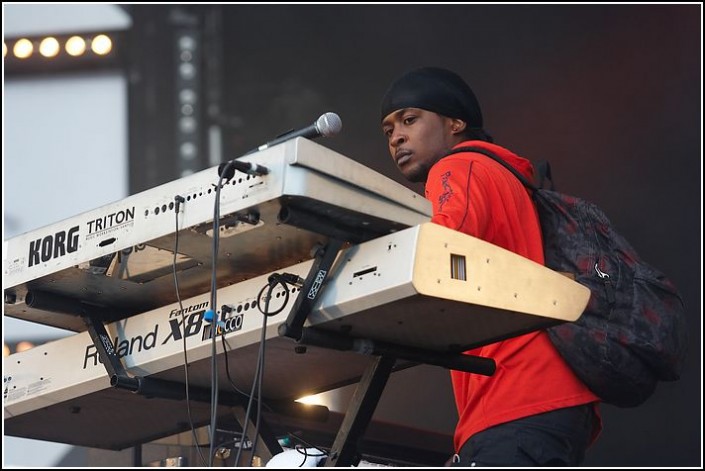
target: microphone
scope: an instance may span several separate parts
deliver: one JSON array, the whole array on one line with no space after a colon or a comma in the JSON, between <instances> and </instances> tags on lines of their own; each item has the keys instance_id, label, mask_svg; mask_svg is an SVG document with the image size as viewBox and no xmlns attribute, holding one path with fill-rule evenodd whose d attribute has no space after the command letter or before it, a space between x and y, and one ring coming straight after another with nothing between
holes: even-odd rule
<instances>
[{"instance_id":1,"label":"microphone","mask_svg":"<svg viewBox=\"0 0 705 471\"><path fill-rule=\"evenodd\" d=\"M340 132L342 128L342 122L340 117L336 113L328 112L319 117L313 124L305 128L289 132L263 145L258 147L257 151L262 151L268 148L292 139L299 137L303 137L311 139L321 136L329 137Z\"/></svg>"},{"instance_id":2,"label":"microphone","mask_svg":"<svg viewBox=\"0 0 705 471\"><path fill-rule=\"evenodd\" d=\"M257 148L252 150L245 155L258 151L262 151L268 148L297 137L305 137L311 139L321 136L330 136L336 134L342 130L342 121L336 113L328 112L319 117L312 125L302 129L289 132ZM235 170L252 175L259 176L267 174L268 170L266 167L255 164L234 159L219 165L217 174L227 180L233 178Z\"/></svg>"}]
</instances>

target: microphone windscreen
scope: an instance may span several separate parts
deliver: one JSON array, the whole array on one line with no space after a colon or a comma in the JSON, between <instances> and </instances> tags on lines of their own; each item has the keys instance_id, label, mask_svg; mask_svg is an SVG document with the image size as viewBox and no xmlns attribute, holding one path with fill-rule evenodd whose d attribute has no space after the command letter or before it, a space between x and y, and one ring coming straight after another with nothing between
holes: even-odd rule
<instances>
[{"instance_id":1,"label":"microphone windscreen","mask_svg":"<svg viewBox=\"0 0 705 471\"><path fill-rule=\"evenodd\" d=\"M342 129L342 121L340 117L336 113L328 112L319 117L316 123L316 126L321 135L327 137L339 133Z\"/></svg>"}]
</instances>

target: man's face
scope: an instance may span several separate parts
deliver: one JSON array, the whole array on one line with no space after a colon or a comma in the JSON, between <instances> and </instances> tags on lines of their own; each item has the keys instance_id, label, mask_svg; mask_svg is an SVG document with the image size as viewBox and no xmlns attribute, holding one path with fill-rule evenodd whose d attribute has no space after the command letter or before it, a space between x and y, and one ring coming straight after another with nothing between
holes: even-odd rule
<instances>
[{"instance_id":1,"label":"man's face","mask_svg":"<svg viewBox=\"0 0 705 471\"><path fill-rule=\"evenodd\" d=\"M436 113L416 108L404 108L391 113L382 120L382 129L387 139L390 153L403 175L411 182L425 182L431 167L449 150L460 140L453 132L452 127L455 120L440 115Z\"/></svg>"}]
</instances>

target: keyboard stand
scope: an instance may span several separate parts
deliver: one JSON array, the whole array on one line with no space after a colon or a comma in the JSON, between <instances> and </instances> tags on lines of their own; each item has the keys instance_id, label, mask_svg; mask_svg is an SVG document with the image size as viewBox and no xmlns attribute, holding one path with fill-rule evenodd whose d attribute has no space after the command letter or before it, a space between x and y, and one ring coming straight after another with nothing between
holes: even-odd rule
<instances>
[{"instance_id":1,"label":"keyboard stand","mask_svg":"<svg viewBox=\"0 0 705 471\"><path fill-rule=\"evenodd\" d=\"M364 434L398 358L418 363L423 363L441 366L452 369L491 376L494 372L496 367L494 360L460 353L439 353L410 348L392 344L376 342L368 339L356 339L306 327L299 342L305 345L314 345L339 350L354 350L375 357L364 373L355 391L326 462L326 466L355 466L359 461L356 448L357 444Z\"/></svg>"},{"instance_id":2,"label":"keyboard stand","mask_svg":"<svg viewBox=\"0 0 705 471\"><path fill-rule=\"evenodd\" d=\"M392 356L379 356L374 359L359 382L333 445L325 462L325 467L341 467L356 466L360 460L357 450L357 444L364 434L382 394L396 361Z\"/></svg>"},{"instance_id":3,"label":"keyboard stand","mask_svg":"<svg viewBox=\"0 0 705 471\"><path fill-rule=\"evenodd\" d=\"M423 363L433 364L479 374L493 375L496 365L492 359L469 356L459 353L441 353L409 348L399 345L377 342L367 339L357 339L350 337L303 326L316 301L325 288L325 284L338 253L345 243L340 239L355 240L354 234L339 233L339 229L318 226L316 231L330 236L328 243L316 252L315 260L304 282L301 295L297 299L285 323L280 325L279 335L296 340L298 344L311 345L339 350L352 350L373 356L373 360L365 371L355 391L331 450L325 462L326 467L345 467L357 465L360 460L357 450L357 444L364 434L371 420L377 405L398 358ZM317 222L320 226L320 220L313 218L299 219L296 225L303 228L312 229L311 222Z\"/></svg>"}]
</instances>

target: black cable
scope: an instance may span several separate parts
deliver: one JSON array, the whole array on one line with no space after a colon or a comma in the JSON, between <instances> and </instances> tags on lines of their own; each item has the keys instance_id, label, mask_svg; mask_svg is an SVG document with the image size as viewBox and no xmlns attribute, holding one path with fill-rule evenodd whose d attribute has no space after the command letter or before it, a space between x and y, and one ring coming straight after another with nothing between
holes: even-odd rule
<instances>
[{"instance_id":1,"label":"black cable","mask_svg":"<svg viewBox=\"0 0 705 471\"><path fill-rule=\"evenodd\" d=\"M246 439L246 435L254 396L254 391L252 391L249 397L248 404L245 415L242 425L242 435L239 448L236 457L235 461L235 465L238 466L240 461L244 443ZM253 384L252 388L254 389L255 385L257 384L256 379L259 372L259 367L260 365L258 361L256 369L255 376L253 380Z\"/></svg>"},{"instance_id":2,"label":"black cable","mask_svg":"<svg viewBox=\"0 0 705 471\"><path fill-rule=\"evenodd\" d=\"M238 388L233 379L230 372L229 368L228 353L234 351L223 334L221 338L223 344L226 375L230 384L235 391L239 394L248 399L250 398L249 394L245 392ZM274 409L267 404L263 402L264 407L266 407L269 412L274 413Z\"/></svg>"},{"instance_id":3,"label":"black cable","mask_svg":"<svg viewBox=\"0 0 705 471\"><path fill-rule=\"evenodd\" d=\"M218 325L217 300L217 262L219 246L220 197L223 179L222 173L216 186L215 197L213 227L212 273L211 278L211 292L210 307L213 315L211 327L211 332L212 336L211 340L211 422L209 432L210 437L209 467L213 467L213 460L215 451L214 446L217 423L218 391L217 357L216 358L217 348L216 340Z\"/></svg>"},{"instance_id":4,"label":"black cable","mask_svg":"<svg viewBox=\"0 0 705 471\"><path fill-rule=\"evenodd\" d=\"M187 413L189 424L193 437L195 445L202 463L205 465L206 461L200 449L192 417L190 405L188 363L185 329L186 321L178 283L178 278L176 268L176 262L178 250L179 235L178 216L181 203L185 201L182 196L178 195L174 198L176 202L175 207L175 240L174 253L172 265L175 290L184 329L184 333L182 337L183 343L184 362L185 390Z\"/></svg>"},{"instance_id":5,"label":"black cable","mask_svg":"<svg viewBox=\"0 0 705 471\"><path fill-rule=\"evenodd\" d=\"M286 273L282 274L275 273L268 278L268 283L259 293L256 302L258 308L263 315L263 333L260 346L261 352L259 359L260 366L258 380L258 402L257 417L253 447L253 458L259 436L260 421L262 416L261 410L261 406L263 402L262 395L262 383L264 374L265 358L265 343L266 337L267 319L283 311L287 304L290 296L290 292L287 283L296 284L303 284L303 280L296 275ZM272 298L273 289L279 284L283 287L285 298L280 308L273 312L269 312L269 304ZM265 288L269 288L265 298L265 306L263 310L260 304L261 296Z\"/></svg>"},{"instance_id":6,"label":"black cable","mask_svg":"<svg viewBox=\"0 0 705 471\"><path fill-rule=\"evenodd\" d=\"M256 393L258 397L258 414L255 427L255 432L252 449L251 465L254 455L259 432L259 426L261 414L262 394L262 380L264 373L264 363L265 353L266 333L269 303L271 299L271 293L274 288L281 281L272 281L270 277L270 282L260 292L260 296L264 289L269 288L265 301L264 315L259 348L257 365L246 412L243 427L243 438L241 444L245 439L251 413L251 409ZM237 465L240 461L240 457L242 452L242 445L238 451L235 462ZM258 295L257 304L259 309L259 297Z\"/></svg>"},{"instance_id":7,"label":"black cable","mask_svg":"<svg viewBox=\"0 0 705 471\"><path fill-rule=\"evenodd\" d=\"M314 445L308 442L302 438L290 433L287 433L287 436L302 443L309 448L314 448L320 452L322 457L323 456L327 456L329 452L322 448ZM296 445L294 445L295 450L296 449Z\"/></svg>"},{"instance_id":8,"label":"black cable","mask_svg":"<svg viewBox=\"0 0 705 471\"><path fill-rule=\"evenodd\" d=\"M241 161L232 160L220 165L218 171L219 177L215 193L215 198L213 224L213 241L211 287L211 294L210 305L213 317L212 321L211 364L211 425L209 430L210 442L209 466L213 466L214 446L217 423L218 392L217 356L217 345L216 338L218 331L217 292L217 263L219 244L220 200L221 190L223 186L223 180L232 178L235 170L257 176L266 175L269 170L265 167Z\"/></svg>"},{"instance_id":9,"label":"black cable","mask_svg":"<svg viewBox=\"0 0 705 471\"><path fill-rule=\"evenodd\" d=\"M315 446L310 446L310 448L313 448L319 451L321 453L316 453L314 454L309 452L306 446L302 446L298 444L294 445L294 450L300 454L304 455L304 458L302 462L298 467L304 467L306 463L308 457L314 457L312 458L323 457L327 457L328 453Z\"/></svg>"},{"instance_id":10,"label":"black cable","mask_svg":"<svg viewBox=\"0 0 705 471\"><path fill-rule=\"evenodd\" d=\"M229 350L232 351L232 348L227 341L225 335L221 335L221 341L224 352L224 358L225 364L226 376L229 382L232 387L236 392L244 397L249 399L249 395L245 392L239 389L232 378L229 368L229 363L228 356Z\"/></svg>"},{"instance_id":11,"label":"black cable","mask_svg":"<svg viewBox=\"0 0 705 471\"><path fill-rule=\"evenodd\" d=\"M228 353L233 351L225 336L221 336L224 351L226 372L227 377L233 389L239 394L249 399L251 396L238 388L233 379L229 370ZM271 413L274 420L283 430L285 427L280 416L269 404L263 400L258 400L261 404L263 406ZM218 448L232 442L234 444L236 439L232 439L218 444L216 448ZM317 448L321 452L326 453L319 448L309 444L309 447ZM244 437L240 437L240 442L244 443Z\"/></svg>"},{"instance_id":12,"label":"black cable","mask_svg":"<svg viewBox=\"0 0 705 471\"><path fill-rule=\"evenodd\" d=\"M235 463L239 464L244 442L246 438L246 434L249 423L253 401L255 396L255 389L259 383L258 378L260 374L262 364L260 360L263 349L263 345L266 339L264 329L262 329L262 335L260 341L257 364L251 390L247 408L242 426L242 438L240 446L237 453ZM265 324L266 326L266 316L264 316ZM255 450L253 446L253 456Z\"/></svg>"},{"instance_id":13,"label":"black cable","mask_svg":"<svg viewBox=\"0 0 705 471\"><path fill-rule=\"evenodd\" d=\"M235 170L258 176L268 174L268 168L254 164L231 160L225 164L221 164L218 170L219 178L216 186L213 223L213 240L210 308L212 313L211 366L211 422L209 430L210 440L210 448L208 466L213 467L214 445L217 426L218 389L217 358L217 345L216 338L218 331L217 292L217 263L219 244L220 200L221 190L223 186L223 180L232 178Z\"/></svg>"},{"instance_id":14,"label":"black cable","mask_svg":"<svg viewBox=\"0 0 705 471\"><path fill-rule=\"evenodd\" d=\"M288 288L282 281L274 282L270 281L268 284L269 289L265 301L265 308L263 312L263 333L260 346L261 354L259 357L260 367L260 373L258 377L258 391L257 416L255 427L255 432L253 444L253 458L256 449L256 445L259 437L259 433L261 416L262 394L262 383L264 374L265 358L265 347L267 323L268 317L275 315L269 313L269 303L271 299L273 290L279 282L285 287L288 297ZM279 312L284 308L282 307L276 312ZM257 301L259 307L259 298Z\"/></svg>"},{"instance_id":15,"label":"black cable","mask_svg":"<svg viewBox=\"0 0 705 471\"><path fill-rule=\"evenodd\" d=\"M306 448L304 446L303 449L303 453L301 451L301 447L302 446L299 445L295 446L295 450L299 453L304 455L302 456L304 456L302 463L297 467L303 467L306 463L308 456L308 452Z\"/></svg>"},{"instance_id":16,"label":"black cable","mask_svg":"<svg viewBox=\"0 0 705 471\"><path fill-rule=\"evenodd\" d=\"M284 279L283 280L279 274L270 275L268 284L263 287L258 294L256 300L256 305L262 314L268 317L271 317L283 311L289 300L290 295L289 288ZM284 289L284 294L285 298L280 308L277 310L271 313L267 311L270 297L271 299L271 293L273 289L277 284L281 284ZM263 310L261 306L260 300L264 291L269 288L265 304L265 309Z\"/></svg>"},{"instance_id":17,"label":"black cable","mask_svg":"<svg viewBox=\"0 0 705 471\"><path fill-rule=\"evenodd\" d=\"M251 466L259 437L260 422L262 415L262 404L271 412L275 411L265 403L262 397L262 383L264 374L267 318L277 314L282 311L289 301L290 292L287 283L295 285L301 285L303 280L295 274L283 273L285 274L274 274L269 277L268 282L260 291L256 299L257 308L263 313L263 322L259 348L257 365L250 394L241 391L234 382L230 374L228 359L228 349L232 350L223 334L222 339L225 360L226 374L231 385L236 392L248 398L248 404L245 415L240 442L235 460L236 467L239 464L244 446L253 405L255 401L255 395L257 395L257 417L255 427L254 439L251 446L252 454L250 464ZM285 298L280 308L274 312L269 313L269 304L272 298L273 291L279 283L283 287ZM262 293L268 288L263 309L261 305ZM234 439L223 443L234 442ZM325 452L316 447L321 453ZM219 443L218 447L224 445Z\"/></svg>"}]
</instances>

